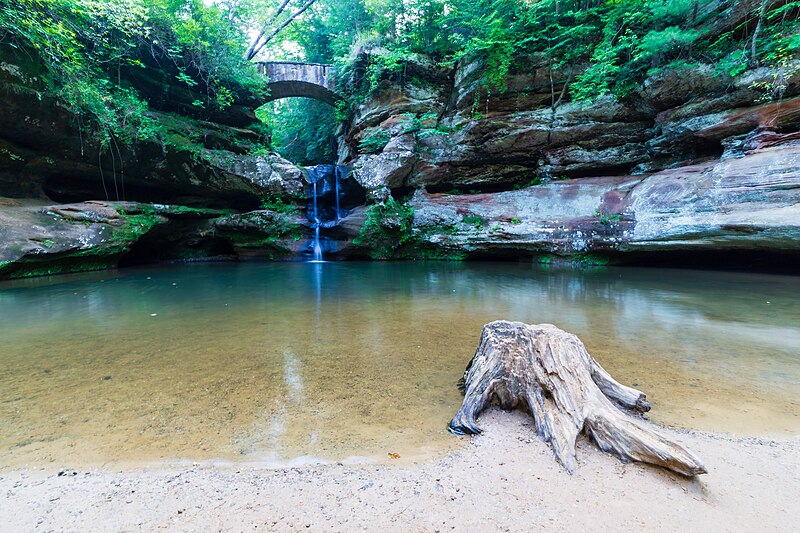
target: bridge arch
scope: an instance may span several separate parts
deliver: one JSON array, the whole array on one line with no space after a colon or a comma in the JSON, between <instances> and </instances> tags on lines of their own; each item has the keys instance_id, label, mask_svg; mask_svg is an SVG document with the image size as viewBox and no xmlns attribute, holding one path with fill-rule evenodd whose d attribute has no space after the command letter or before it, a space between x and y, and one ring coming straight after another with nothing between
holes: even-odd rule
<instances>
[{"instance_id":1,"label":"bridge arch","mask_svg":"<svg viewBox=\"0 0 800 533\"><path fill-rule=\"evenodd\" d=\"M265 102L270 102L281 98L294 97L307 97L322 101L332 105L343 98L335 92L335 83L331 65L316 63L286 62L260 62L256 64L260 72L269 78L268 86L270 93Z\"/></svg>"}]
</instances>

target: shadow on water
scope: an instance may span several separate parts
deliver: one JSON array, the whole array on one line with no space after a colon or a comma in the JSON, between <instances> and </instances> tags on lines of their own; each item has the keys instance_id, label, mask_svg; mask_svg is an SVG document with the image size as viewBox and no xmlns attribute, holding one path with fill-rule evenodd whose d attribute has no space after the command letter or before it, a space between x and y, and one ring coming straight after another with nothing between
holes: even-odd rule
<instances>
[{"instance_id":1,"label":"shadow on water","mask_svg":"<svg viewBox=\"0 0 800 533\"><path fill-rule=\"evenodd\" d=\"M492 263L284 263L186 265L57 278L61 281L0 284L0 451L1 464L172 460L176 458L272 461L382 457L390 449L405 456L440 452L455 442L444 429L461 400L455 385L476 346L481 326L494 318L553 323L580 336L594 356L618 379L646 391L653 403L652 419L660 423L745 434L797 435L800 428L800 277L677 270L625 268L547 270L532 265Z\"/></svg>"}]
</instances>

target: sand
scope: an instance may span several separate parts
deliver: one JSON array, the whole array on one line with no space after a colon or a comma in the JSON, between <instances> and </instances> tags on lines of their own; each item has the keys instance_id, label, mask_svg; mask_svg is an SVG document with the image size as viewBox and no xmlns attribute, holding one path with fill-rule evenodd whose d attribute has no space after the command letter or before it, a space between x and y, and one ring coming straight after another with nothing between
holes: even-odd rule
<instances>
[{"instance_id":1,"label":"sand","mask_svg":"<svg viewBox=\"0 0 800 533\"><path fill-rule=\"evenodd\" d=\"M760 439L664 429L703 459L710 473L691 479L641 464L624 464L585 441L579 442L578 471L570 476L554 460L550 448L532 433L531 419L524 414L490 410L480 418L485 434L463 438L464 445L440 457L426 460L388 459L382 464L327 464L277 468L251 464L132 465L78 470L0 468L0 531L437 531L460 530L483 531L797 531L800 526L800 438Z\"/></svg>"}]
</instances>

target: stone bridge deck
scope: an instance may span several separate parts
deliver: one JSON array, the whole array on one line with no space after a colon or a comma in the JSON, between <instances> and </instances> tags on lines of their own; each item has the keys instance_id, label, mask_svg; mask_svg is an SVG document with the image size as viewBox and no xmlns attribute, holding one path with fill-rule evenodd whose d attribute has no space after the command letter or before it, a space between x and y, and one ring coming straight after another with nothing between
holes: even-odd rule
<instances>
[{"instance_id":1,"label":"stone bridge deck","mask_svg":"<svg viewBox=\"0 0 800 533\"><path fill-rule=\"evenodd\" d=\"M258 62L257 66L259 71L270 79L267 87L271 90L266 102L289 97L307 97L323 101L332 105L342 97L335 93L335 83L331 65L316 63L284 62Z\"/></svg>"}]
</instances>

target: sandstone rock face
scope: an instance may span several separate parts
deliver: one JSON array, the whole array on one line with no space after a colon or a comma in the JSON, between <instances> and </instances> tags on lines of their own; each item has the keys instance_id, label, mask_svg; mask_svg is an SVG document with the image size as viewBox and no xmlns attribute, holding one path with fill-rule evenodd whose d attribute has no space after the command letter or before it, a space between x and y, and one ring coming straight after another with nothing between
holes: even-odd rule
<instances>
[{"instance_id":1,"label":"sandstone rock face","mask_svg":"<svg viewBox=\"0 0 800 533\"><path fill-rule=\"evenodd\" d=\"M289 259L298 257L303 251L307 233L306 229L307 221L297 215L285 214L267 210L258 210L250 212L230 215L219 218L213 221L215 235L225 239L230 242L238 258L246 260L251 259Z\"/></svg>"},{"instance_id":2,"label":"sandstone rock face","mask_svg":"<svg viewBox=\"0 0 800 533\"><path fill-rule=\"evenodd\" d=\"M127 215L121 207L103 202L87 202L78 204L44 205L7 199L3 199L0 208L0 277L18 277L109 268L116 266L119 259L138 240L156 227L167 222L167 217L154 213L147 215Z\"/></svg>"},{"instance_id":3,"label":"sandstone rock face","mask_svg":"<svg viewBox=\"0 0 800 533\"><path fill-rule=\"evenodd\" d=\"M208 151L203 152L202 159L206 164L205 170L207 174L202 183L210 183L219 184L220 192L240 191L258 198L269 195L283 195L295 197L300 197L304 194L305 182L305 174L301 168L284 159L277 154L272 153L266 156L258 156L238 155L223 151Z\"/></svg>"},{"instance_id":4,"label":"sandstone rock face","mask_svg":"<svg viewBox=\"0 0 800 533\"><path fill-rule=\"evenodd\" d=\"M81 202L87 200L139 201L172 204L253 209L258 207L261 198L272 194L303 195L303 171L275 154L258 157L246 155L261 146L261 136L245 128L195 120L169 113L154 112L150 115L165 129L159 139L130 146L100 147L80 132L78 119L60 106L36 83L36 78L15 65L4 63L0 71L0 92L5 100L0 112L0 196L31 198L60 202Z\"/></svg>"},{"instance_id":5,"label":"sandstone rock face","mask_svg":"<svg viewBox=\"0 0 800 533\"><path fill-rule=\"evenodd\" d=\"M592 102L570 102L564 87L570 76L566 71L549 70L547 58L534 56L518 61L526 67L508 74L506 91L494 94L481 82L482 64L480 58L463 58L448 75L428 78L424 100L404 96L406 81L387 78L364 105L344 137L349 144L346 154L371 203L413 194L415 242L438 248L443 256L453 254L477 257L603 254L621 261L648 253L724 250L800 252L799 212L800 69L791 68L780 98L772 101L762 88L777 74L766 68L751 69L734 78L707 65L660 71L623 100L607 96ZM389 141L376 153L363 153L361 140L382 134ZM737 10L727 14L735 20Z\"/></svg>"},{"instance_id":6,"label":"sandstone rock face","mask_svg":"<svg viewBox=\"0 0 800 533\"><path fill-rule=\"evenodd\" d=\"M721 156L730 139L764 127L783 133L800 128L800 69L789 67L780 101L771 101L764 89L777 74L765 67L749 70L734 78L710 65L665 69L645 80L639 88L621 100L608 95L590 103L569 101L568 81L576 74L565 69L550 70L548 57L537 55L517 59L518 70L509 72L505 90L490 90L482 80L484 65L479 57L463 57L448 74L422 69L419 76L387 77L359 108L343 140L340 163L369 168L364 183L376 190L375 199L385 198L384 188L427 188L430 193L451 188L508 189L534 180L610 175L643 174ZM402 135L404 150L416 155L416 162L409 172L375 167L383 154L395 152L393 141ZM362 141L382 135L390 140L377 155L363 152ZM388 179L375 178L384 172Z\"/></svg>"},{"instance_id":7,"label":"sandstone rock face","mask_svg":"<svg viewBox=\"0 0 800 533\"><path fill-rule=\"evenodd\" d=\"M589 253L619 259L626 253L755 250L799 253L800 249L800 140L750 150L741 156L658 172L648 175L575 179L500 193L469 195L430 195L419 192L412 201L415 211L414 225L430 244L449 250L459 250L473 256L505 255L510 256L582 256Z\"/></svg>"}]
</instances>

